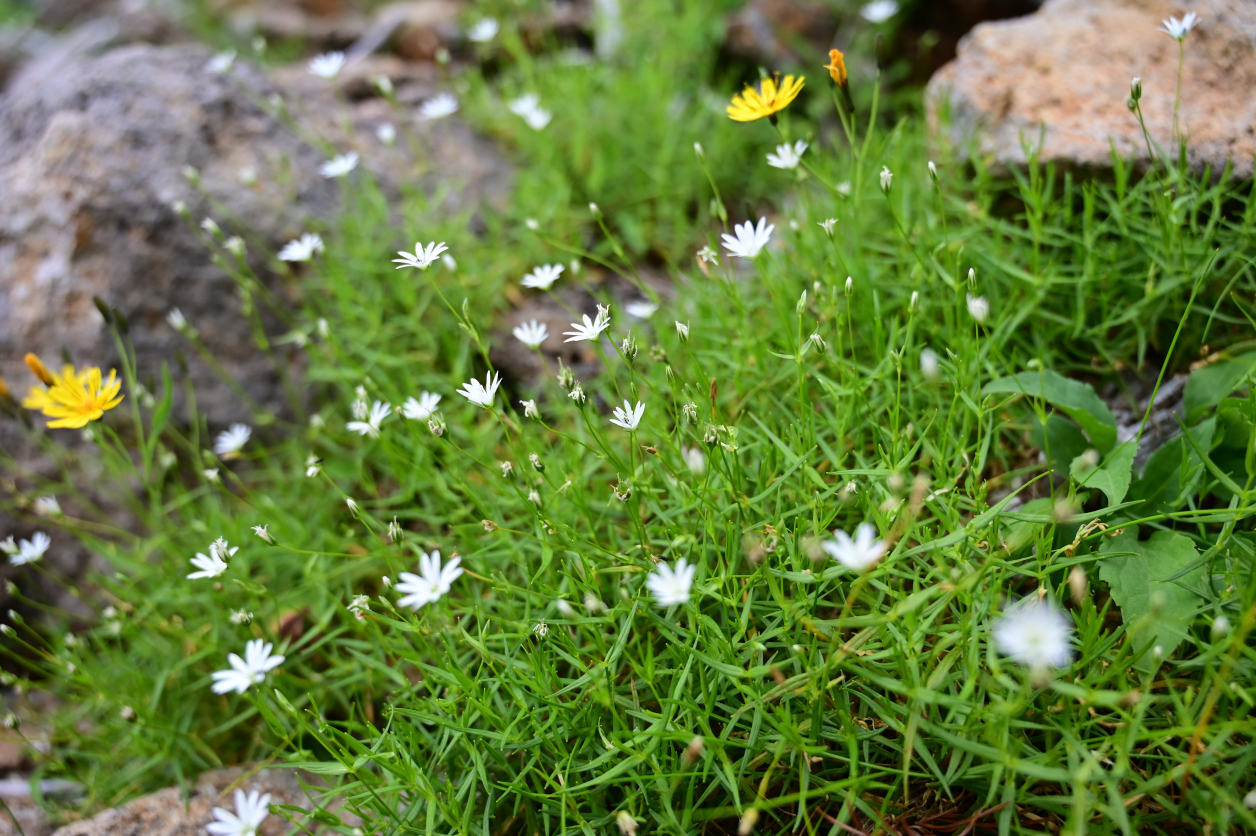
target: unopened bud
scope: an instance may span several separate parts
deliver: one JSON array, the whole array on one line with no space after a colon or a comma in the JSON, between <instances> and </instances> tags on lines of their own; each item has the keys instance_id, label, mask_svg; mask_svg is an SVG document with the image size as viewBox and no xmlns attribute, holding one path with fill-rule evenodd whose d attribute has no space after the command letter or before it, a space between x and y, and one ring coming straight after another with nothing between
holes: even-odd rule
<instances>
[{"instance_id":1,"label":"unopened bud","mask_svg":"<svg viewBox=\"0 0 1256 836\"><path fill-rule=\"evenodd\" d=\"M910 298L909 309L912 312L918 311L919 306L919 292L914 290Z\"/></svg>"},{"instance_id":2,"label":"unopened bud","mask_svg":"<svg viewBox=\"0 0 1256 836\"><path fill-rule=\"evenodd\" d=\"M704 738L700 736L695 736L690 742L684 751L683 756L686 765L691 765L695 762L702 756L704 749Z\"/></svg>"},{"instance_id":3,"label":"unopened bud","mask_svg":"<svg viewBox=\"0 0 1256 836\"><path fill-rule=\"evenodd\" d=\"M1088 586L1086 572L1079 566L1074 566L1069 573L1068 580L1070 588L1070 592L1075 605L1080 607L1086 598Z\"/></svg>"},{"instance_id":4,"label":"unopened bud","mask_svg":"<svg viewBox=\"0 0 1256 836\"><path fill-rule=\"evenodd\" d=\"M928 161L928 167L929 175L931 179L934 183L938 183L938 173L936 165L933 161Z\"/></svg>"},{"instance_id":5,"label":"unopened bud","mask_svg":"<svg viewBox=\"0 0 1256 836\"><path fill-rule=\"evenodd\" d=\"M1229 631L1231 626L1227 617L1223 615L1219 615L1214 620L1211 627L1212 640L1217 641L1223 638Z\"/></svg>"},{"instance_id":6,"label":"unopened bud","mask_svg":"<svg viewBox=\"0 0 1256 836\"><path fill-rule=\"evenodd\" d=\"M1141 78L1139 77L1134 77L1131 83L1131 92L1130 96L1133 101L1136 102L1140 101L1143 92Z\"/></svg>"},{"instance_id":7,"label":"unopened bud","mask_svg":"<svg viewBox=\"0 0 1256 836\"><path fill-rule=\"evenodd\" d=\"M701 160L705 159L704 151L702 145L698 142L694 142L694 151L697 157Z\"/></svg>"},{"instance_id":8,"label":"unopened bud","mask_svg":"<svg viewBox=\"0 0 1256 836\"><path fill-rule=\"evenodd\" d=\"M806 308L807 300L807 292L804 288L796 305L796 314L802 314Z\"/></svg>"},{"instance_id":9,"label":"unopened bud","mask_svg":"<svg viewBox=\"0 0 1256 836\"><path fill-rule=\"evenodd\" d=\"M848 297L852 295L853 291L853 277L848 277L845 283L845 293Z\"/></svg>"}]
</instances>

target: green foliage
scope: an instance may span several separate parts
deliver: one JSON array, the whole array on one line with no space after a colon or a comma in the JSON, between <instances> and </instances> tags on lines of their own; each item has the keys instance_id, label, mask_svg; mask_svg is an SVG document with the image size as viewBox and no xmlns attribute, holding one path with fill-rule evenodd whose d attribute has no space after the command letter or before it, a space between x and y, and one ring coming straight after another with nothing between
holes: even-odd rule
<instances>
[{"instance_id":1,"label":"green foliage","mask_svg":"<svg viewBox=\"0 0 1256 836\"><path fill-rule=\"evenodd\" d=\"M705 102L709 89L734 90L717 70L718 21L703 2L649 3L618 61L581 65L527 52L506 26L499 74L466 79L466 112L518 154L519 179L509 207L482 211L480 234L422 194L393 203L357 171L323 257L301 272L296 310L277 303L241 260L221 258L249 300L261 357L287 369L286 345L304 344L305 375L289 416L256 415L257 436L235 460L211 455L205 416L171 414L176 378L128 363L128 401L94 427L88 463L141 533L120 531L56 433L40 439L67 477L38 487L86 508L86 518L57 520L110 564L98 582L113 607L68 643L59 631L20 630L24 680L63 697L46 772L71 775L89 785L88 807L108 804L218 764L262 759L325 776L370 833L480 834L604 833L631 816L649 833L728 832L757 816L757 832L777 834L915 824L940 809L1010 832L1144 832L1256 826L1242 799L1251 784L1256 593L1250 403L1192 385L1196 424L1152 454L1136 477L1134 444L1119 444L1102 384L1180 369L1200 350L1247 340L1252 238L1247 187L1173 170L1081 183L1035 162L1008 179L931 142L916 111L888 124L862 107L838 126L808 121L801 109L776 123L731 124ZM567 262L561 285L610 308L609 340L571 344L587 400L573 399L546 357L542 376L509 380L486 410L456 393L520 346L496 321L530 268ZM990 629L1015 599L1041 595L1067 608L1075 659L1059 672L1018 665L995 648ZM244 696L212 694L209 677L252 638L273 642L286 661ZM740 197L771 207L773 241L756 260L693 261L735 222L758 220ZM442 598L415 611L400 605L395 583L435 549L467 569ZM376 438L346 430L356 399L399 405L426 390L443 397L432 423L389 414ZM888 550L862 575L828 559L825 540L869 523ZM458 266L396 272L390 254L418 238L448 242ZM697 570L689 604L659 607L645 580L684 559ZM220 579L187 580L188 559L220 535L240 549ZM555 119L538 133L502 106L521 92L537 92ZM802 135L812 140L800 172L767 169L763 154ZM643 423L631 433L608 423L610 404L644 402ZM270 301L291 331L266 336L257 307ZM653 318L629 319L624 301L659 295ZM669 274L672 294L642 280L641 260ZM879 100L873 77L854 77L859 102ZM984 325L968 315L969 292L990 302ZM883 165L895 174L887 195L878 186Z\"/></svg>"},{"instance_id":2,"label":"green foliage","mask_svg":"<svg viewBox=\"0 0 1256 836\"><path fill-rule=\"evenodd\" d=\"M1181 642L1189 638L1189 629L1204 599L1200 594L1205 568L1198 551L1190 538L1171 531L1157 531L1146 541L1138 542L1138 526L1131 526L1101 546L1100 577L1110 585L1113 598L1120 607L1122 618L1132 638L1139 668L1149 671L1160 662L1154 650L1159 649L1161 656L1170 656Z\"/></svg>"}]
</instances>

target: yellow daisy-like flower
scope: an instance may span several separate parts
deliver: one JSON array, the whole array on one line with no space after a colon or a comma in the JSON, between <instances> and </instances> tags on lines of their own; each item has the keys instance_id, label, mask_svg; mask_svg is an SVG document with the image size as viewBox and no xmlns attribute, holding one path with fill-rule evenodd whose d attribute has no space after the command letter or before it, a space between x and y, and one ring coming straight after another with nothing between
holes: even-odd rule
<instances>
[{"instance_id":1,"label":"yellow daisy-like flower","mask_svg":"<svg viewBox=\"0 0 1256 836\"><path fill-rule=\"evenodd\" d=\"M731 103L727 108L727 114L731 120L745 122L752 121L774 114L789 105L797 96L804 84L805 78L800 75L797 79L792 75L788 75L779 82L772 78L763 79L758 90L748 85L741 95L734 95Z\"/></svg>"},{"instance_id":2,"label":"yellow daisy-like flower","mask_svg":"<svg viewBox=\"0 0 1256 836\"><path fill-rule=\"evenodd\" d=\"M102 417L104 412L117 406L124 398L120 393L121 383L117 378L116 370L111 370L107 380L103 379L101 369L93 366L77 373L72 365L67 365L60 375L49 372L35 357L33 364L29 358L28 363L42 381L51 381L47 388L32 387L22 404L26 408L41 411L53 420L48 423L48 428L80 428Z\"/></svg>"}]
</instances>

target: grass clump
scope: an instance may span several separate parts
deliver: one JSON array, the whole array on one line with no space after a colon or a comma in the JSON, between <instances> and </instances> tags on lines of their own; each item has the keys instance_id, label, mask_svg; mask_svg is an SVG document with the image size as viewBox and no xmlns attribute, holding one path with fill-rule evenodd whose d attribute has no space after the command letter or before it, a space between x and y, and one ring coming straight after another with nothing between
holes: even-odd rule
<instances>
[{"instance_id":1,"label":"grass clump","mask_svg":"<svg viewBox=\"0 0 1256 836\"><path fill-rule=\"evenodd\" d=\"M1256 542L1251 534L1256 416L1250 385L1251 186L1161 166L1138 178L1118 159L1114 182L1082 181L1035 163L1006 177L929 143L914 112L891 126L861 108L809 121L801 110L744 125L713 119L697 102L712 66L686 55L711 51L701 3L682 3L676 23L629 34L656 62L585 67L519 62L497 79L471 80L472 113L490 129L514 132L523 168L511 210L488 218L482 240L419 196L392 207L365 177L348 182L345 219L328 232L296 325L307 336L312 412L276 438L210 457L200 416L172 422L169 378L148 407L135 386L156 370L125 368L130 401L95 427L105 472L140 483L138 537L82 520L59 520L112 564L100 584L113 609L72 642L20 629L33 683L67 695L48 768L84 780L100 805L218 764L255 760L323 775L369 833L821 832L978 826L1000 832L1236 832L1256 825L1250 805ZM508 289L540 262L577 260L559 280L598 303L599 338L573 343L595 375L543 358L543 378L509 381L478 406L458 390L493 373L490 349L529 350L493 324ZM1145 397L1158 380L1187 373L1180 433L1140 453ZM210 675L259 638L286 658L239 695L213 693ZM417 239L447 242L457 266L395 272L388 257ZM522 129L494 104L532 90L555 109L546 131ZM778 187L759 240L732 225L759 220L725 199ZM187 559L221 536L222 575L189 581ZM775 144L808 141L800 166L779 172L759 163ZM668 266L674 292L662 294L636 271L642 257ZM441 395L436 410L391 411L426 392ZM139 462L117 433L129 410ZM406 577L439 555L446 576ZM626 302L659 304L652 316L629 317ZM164 450L197 478L160 466ZM677 94L684 118L665 118Z\"/></svg>"}]
</instances>

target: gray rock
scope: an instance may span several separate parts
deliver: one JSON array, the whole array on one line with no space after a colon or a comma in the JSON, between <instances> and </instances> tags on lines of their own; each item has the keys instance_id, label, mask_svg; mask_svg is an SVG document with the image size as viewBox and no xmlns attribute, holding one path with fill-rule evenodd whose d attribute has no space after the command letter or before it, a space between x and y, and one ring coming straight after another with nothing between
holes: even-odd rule
<instances>
[{"instance_id":1,"label":"gray rock","mask_svg":"<svg viewBox=\"0 0 1256 836\"><path fill-rule=\"evenodd\" d=\"M234 811L234 793L237 788L247 793L254 791L271 795L270 803L295 806L308 811L316 806L301 784L313 785L316 800L320 783L294 770L235 767L201 774L185 797L181 788L172 787L135 800L124 806L106 811L93 818L73 823L55 831L53 836L204 836L207 824L216 820L212 808L219 807ZM271 813L258 831L261 836L280 836L292 831L292 825L282 817ZM326 832L316 820L308 819L304 825L314 832ZM341 819L351 828L361 822L354 816L345 813ZM296 814L298 822L306 818L300 814Z\"/></svg>"},{"instance_id":2,"label":"gray rock","mask_svg":"<svg viewBox=\"0 0 1256 836\"><path fill-rule=\"evenodd\" d=\"M929 83L926 97L933 125L966 149L969 142L1001 168L1025 163L1024 141L1036 146L1045 128L1040 159L1079 169L1110 169L1112 147L1144 168L1150 159L1141 129L1126 105L1132 77L1142 77L1142 105L1153 141L1170 152L1179 44L1158 28L1163 18L1182 14L1182 6L1170 0L1049 0L1038 13L1023 18L979 25L960 42L957 59L940 70ZM1251 178L1256 150L1256 99L1249 93L1256 84L1256 4L1247 0L1201 0L1190 5L1203 20L1187 38L1180 117L1192 169L1219 171L1230 160L1238 177Z\"/></svg>"}]
</instances>

